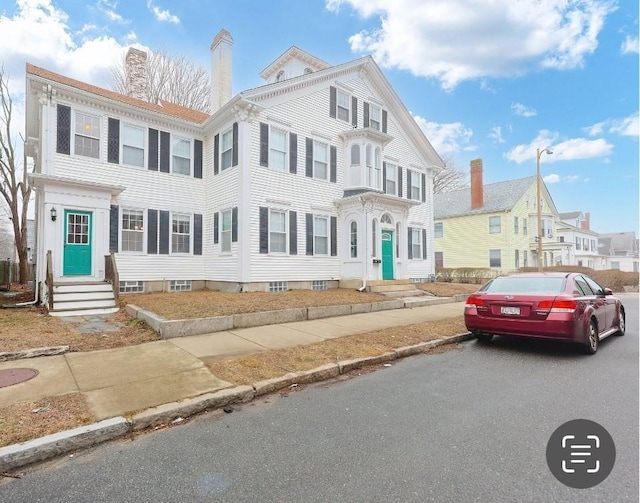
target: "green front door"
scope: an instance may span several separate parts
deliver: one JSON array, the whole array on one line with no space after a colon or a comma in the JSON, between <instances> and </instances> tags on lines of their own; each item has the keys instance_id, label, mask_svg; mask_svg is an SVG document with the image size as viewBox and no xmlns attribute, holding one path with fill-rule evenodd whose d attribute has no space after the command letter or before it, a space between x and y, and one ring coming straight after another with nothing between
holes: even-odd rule
<instances>
[{"instance_id":1,"label":"green front door","mask_svg":"<svg viewBox=\"0 0 640 503\"><path fill-rule=\"evenodd\" d=\"M393 262L393 231L387 230L382 230L382 279L385 280L394 279Z\"/></svg>"},{"instance_id":2,"label":"green front door","mask_svg":"<svg viewBox=\"0 0 640 503\"><path fill-rule=\"evenodd\" d=\"M64 233L63 270L63 275L91 275L92 270L91 258L92 254L91 247L91 220L92 214L89 212L70 210L65 210Z\"/></svg>"}]
</instances>

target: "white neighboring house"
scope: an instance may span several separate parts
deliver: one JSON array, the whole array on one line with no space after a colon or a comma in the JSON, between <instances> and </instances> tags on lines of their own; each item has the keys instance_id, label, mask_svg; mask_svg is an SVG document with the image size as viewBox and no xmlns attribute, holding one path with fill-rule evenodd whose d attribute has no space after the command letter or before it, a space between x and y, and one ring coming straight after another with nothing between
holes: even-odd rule
<instances>
[{"instance_id":1,"label":"white neighboring house","mask_svg":"<svg viewBox=\"0 0 640 503\"><path fill-rule=\"evenodd\" d=\"M295 288L359 287L372 280L419 279L433 276L433 176L444 164L371 57L332 66L293 46L260 73L266 84L231 96L232 37L223 29L212 42L212 116L166 102L150 103L145 100L145 54L132 48L127 55L130 93L125 96L27 64L27 132L29 152L36 162L31 181L36 190L38 280L41 299L48 302L49 288L45 287L47 255L50 251L54 292L64 290L66 282L83 283L104 282L110 254L115 254L121 292L194 289L204 287L234 291L279 290ZM63 312L62 300L51 311Z\"/></svg>"},{"instance_id":2,"label":"white neighboring house","mask_svg":"<svg viewBox=\"0 0 640 503\"><path fill-rule=\"evenodd\" d=\"M559 213L559 222L557 226L557 232L560 241L573 244L565 250L561 265L568 265L588 267L594 269L602 269L602 261L598 251L598 234L590 229L590 214L579 212Z\"/></svg>"},{"instance_id":3,"label":"white neighboring house","mask_svg":"<svg viewBox=\"0 0 640 503\"><path fill-rule=\"evenodd\" d=\"M599 250L602 257L602 269L613 269L623 271L638 273L640 270L639 263L638 240L634 231L629 232L609 233L599 234L598 241Z\"/></svg>"}]
</instances>

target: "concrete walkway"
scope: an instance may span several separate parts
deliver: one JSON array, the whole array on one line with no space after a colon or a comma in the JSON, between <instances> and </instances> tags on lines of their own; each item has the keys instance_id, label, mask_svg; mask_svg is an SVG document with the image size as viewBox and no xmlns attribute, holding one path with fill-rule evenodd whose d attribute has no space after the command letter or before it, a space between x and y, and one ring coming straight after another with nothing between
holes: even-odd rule
<instances>
[{"instance_id":1,"label":"concrete walkway","mask_svg":"<svg viewBox=\"0 0 640 503\"><path fill-rule=\"evenodd\" d=\"M463 314L464 303L456 302L405 309L401 309L242 329L156 341L139 345L101 351L70 353L57 356L42 357L0 363L0 369L30 368L38 371L38 375L31 380L0 389L0 407L73 392L83 392L93 413L98 420L117 416L178 400L216 391L231 386L210 373L204 362L208 361L269 350L316 343L323 340L388 328L455 317Z\"/></svg>"}]
</instances>

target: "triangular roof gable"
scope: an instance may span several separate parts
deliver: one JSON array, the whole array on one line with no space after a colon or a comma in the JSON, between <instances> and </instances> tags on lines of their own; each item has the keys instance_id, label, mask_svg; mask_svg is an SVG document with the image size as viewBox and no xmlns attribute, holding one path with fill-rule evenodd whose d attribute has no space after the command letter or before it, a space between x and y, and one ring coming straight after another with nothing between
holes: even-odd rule
<instances>
[{"instance_id":1,"label":"triangular roof gable","mask_svg":"<svg viewBox=\"0 0 640 503\"><path fill-rule=\"evenodd\" d=\"M295 77L279 82L268 84L241 92L240 96L247 100L257 102L278 96L283 97L286 93L299 90L305 83L312 84L334 80L341 76L358 70L364 77L368 78L381 95L386 107L396 119L406 136L405 138L417 148L418 152L424 153L424 163L427 168L442 168L444 163L414 119L371 56L366 56L358 59L309 74Z\"/></svg>"},{"instance_id":2,"label":"triangular roof gable","mask_svg":"<svg viewBox=\"0 0 640 503\"><path fill-rule=\"evenodd\" d=\"M282 68L287 65L288 62L294 59L297 59L304 62L314 71L323 70L330 67L330 64L293 45L264 69L259 74L261 78L267 80Z\"/></svg>"}]
</instances>

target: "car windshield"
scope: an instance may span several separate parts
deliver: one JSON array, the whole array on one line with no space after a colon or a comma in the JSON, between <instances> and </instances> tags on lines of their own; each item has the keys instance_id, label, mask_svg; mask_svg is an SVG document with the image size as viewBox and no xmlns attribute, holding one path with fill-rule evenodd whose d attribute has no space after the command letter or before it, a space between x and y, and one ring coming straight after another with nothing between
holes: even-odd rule
<instances>
[{"instance_id":1,"label":"car windshield","mask_svg":"<svg viewBox=\"0 0 640 503\"><path fill-rule=\"evenodd\" d=\"M515 293L519 294L536 293L558 293L564 290L565 277L556 277L514 276L512 277L500 277L496 278L485 286L482 291L486 293Z\"/></svg>"}]
</instances>

